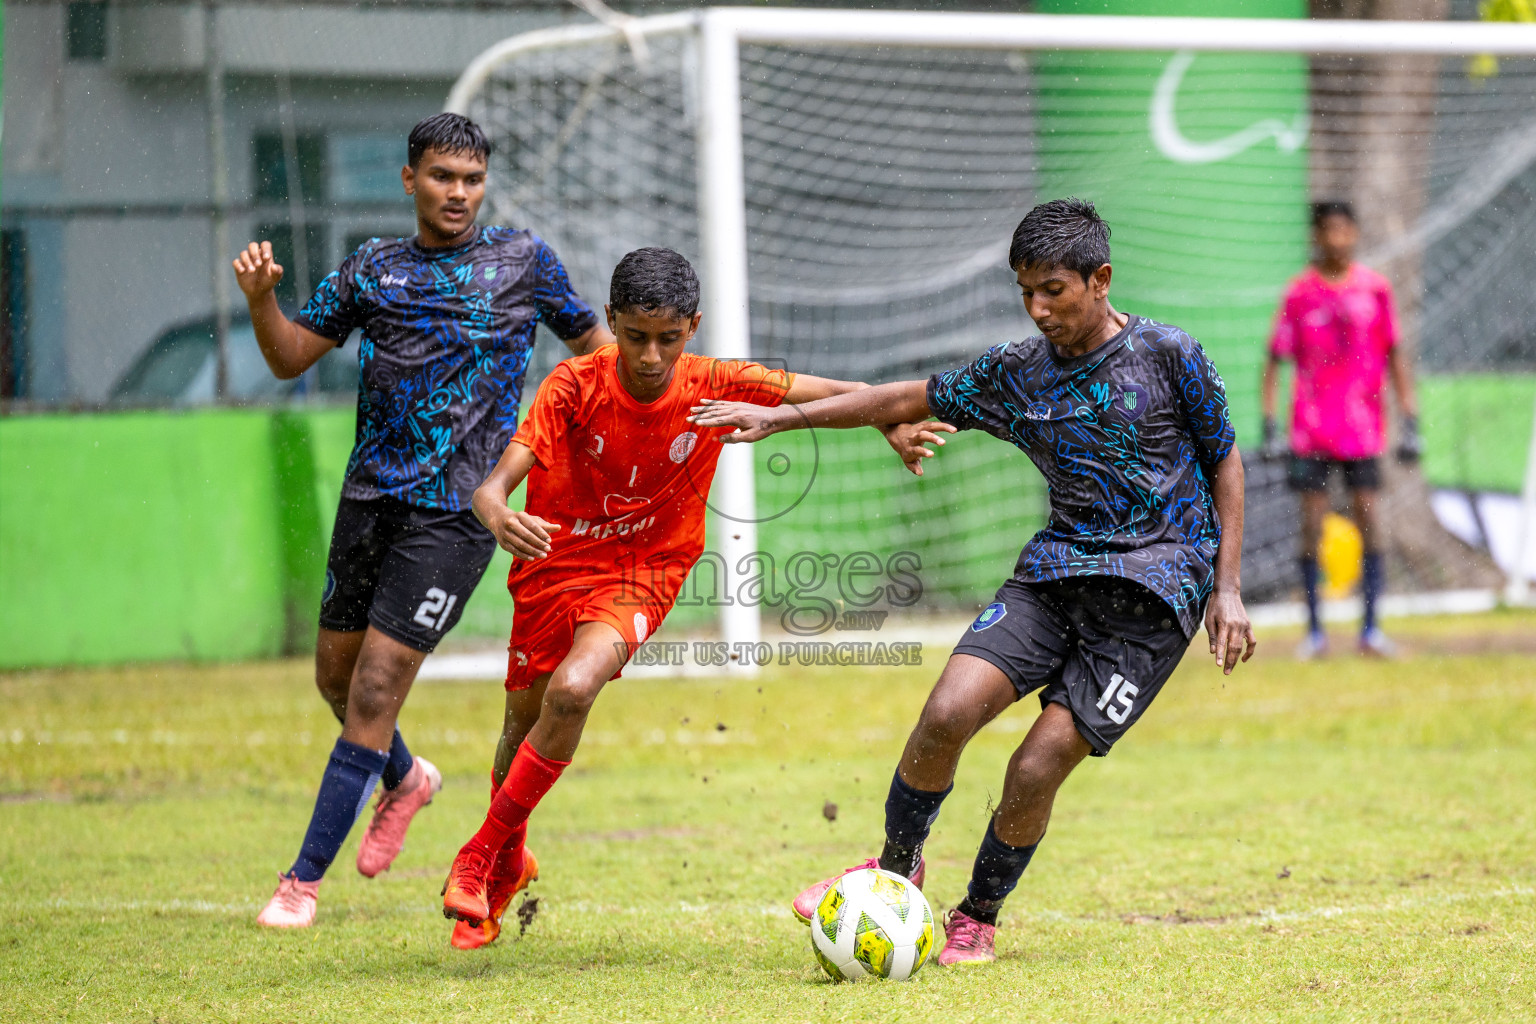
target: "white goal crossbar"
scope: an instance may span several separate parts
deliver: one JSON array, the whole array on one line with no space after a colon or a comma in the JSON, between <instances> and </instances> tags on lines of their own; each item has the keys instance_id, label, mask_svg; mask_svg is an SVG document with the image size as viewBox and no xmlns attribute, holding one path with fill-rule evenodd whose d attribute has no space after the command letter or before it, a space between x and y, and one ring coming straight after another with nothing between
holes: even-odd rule
<instances>
[{"instance_id":1,"label":"white goal crossbar","mask_svg":"<svg viewBox=\"0 0 1536 1024\"><path fill-rule=\"evenodd\" d=\"M1180 51L1365 55L1536 56L1536 24L1011 14L716 7L696 11L536 30L497 42L472 60L450 91L444 109L464 113L498 67L528 52L653 36L693 33L699 46L697 65L700 247L704 264L703 297L711 322L707 335L710 354L720 358L745 358L751 354L744 170L741 139L739 46L743 43L1011 50ZM748 447L727 446L720 461L713 504L720 513L717 544L728 568L756 549L753 464ZM758 609L731 603L722 609L721 632L729 643L756 643L761 639ZM1536 529L1524 529L1509 596L1525 597L1522 571L1536 542ZM1534 427L1523 505L1526 522L1536 519L1536 431Z\"/></svg>"}]
</instances>

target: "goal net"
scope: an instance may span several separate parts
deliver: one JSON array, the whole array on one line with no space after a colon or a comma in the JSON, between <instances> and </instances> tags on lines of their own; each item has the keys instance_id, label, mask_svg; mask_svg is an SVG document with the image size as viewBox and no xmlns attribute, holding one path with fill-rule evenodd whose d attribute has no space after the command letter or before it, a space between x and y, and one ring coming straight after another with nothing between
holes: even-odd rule
<instances>
[{"instance_id":1,"label":"goal net","mask_svg":"<svg viewBox=\"0 0 1536 1024\"><path fill-rule=\"evenodd\" d=\"M605 297L610 270L629 249L665 244L693 259L705 286L704 349L817 374L877 383L923 376L970 359L989 346L1033 333L1005 260L1011 229L1034 202L1071 194L1094 200L1113 228L1115 307L1184 326L1212 353L1227 382L1240 441L1250 449L1246 588L1255 597L1281 596L1291 587L1297 513L1280 465L1258 462L1258 383L1276 300L1309 257L1309 202L1351 200L1363 225L1362 259L1388 274L1397 290L1406 337L1420 361L1430 483L1441 492L1507 495L1517 517L1536 385L1536 288L1536 31L1478 26L720 9L533 33L492 47L467 70L448 101L492 134L492 218L534 229L557 249L582 293ZM870 553L889 578L895 556L917 560L921 608L972 608L987 599L1047 510L1043 483L1022 455L990 438L960 434L918 481L905 474L874 431L780 434L717 480L710 544L734 565L748 549L766 553L785 601L762 612L777 621L812 579L789 564L799 552L823 555L820 593L842 610L857 608L875 586L837 579L853 553ZM1491 565L1473 550L1493 535L1475 496L1465 548L1451 547L1430 514L1429 487L1413 474L1393 487L1404 495L1393 579L1410 589L1488 584ZM674 620L705 621L715 610L685 598ZM878 609L910 603L910 589L890 583ZM559 350L543 345L531 378L547 371Z\"/></svg>"}]
</instances>

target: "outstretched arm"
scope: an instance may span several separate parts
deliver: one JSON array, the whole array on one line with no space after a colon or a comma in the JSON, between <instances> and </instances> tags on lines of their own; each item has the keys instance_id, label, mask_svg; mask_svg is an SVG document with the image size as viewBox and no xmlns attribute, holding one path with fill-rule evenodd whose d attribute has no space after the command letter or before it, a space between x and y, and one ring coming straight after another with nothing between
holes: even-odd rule
<instances>
[{"instance_id":1,"label":"outstretched arm","mask_svg":"<svg viewBox=\"0 0 1536 1024\"><path fill-rule=\"evenodd\" d=\"M779 431L810 427L847 428L919 422L932 417L926 398L926 381L908 381L875 386L847 385L848 391L812 396L813 384L802 398L795 393L803 375L798 375L786 398L786 405L774 408L719 400L706 400L691 411L690 420L704 427L735 427L738 431L721 439L733 443L757 441ZM812 377L822 383L843 384Z\"/></svg>"},{"instance_id":2,"label":"outstretched arm","mask_svg":"<svg viewBox=\"0 0 1536 1024\"><path fill-rule=\"evenodd\" d=\"M1206 610L1205 621L1210 651L1224 674L1230 674L1239 662L1250 660L1256 648L1256 641L1242 601L1240 572L1244 524L1244 471L1239 450L1234 446L1229 453L1215 468L1212 484L1212 496L1222 532L1214 567L1214 589Z\"/></svg>"},{"instance_id":3,"label":"outstretched arm","mask_svg":"<svg viewBox=\"0 0 1536 1024\"><path fill-rule=\"evenodd\" d=\"M797 373L781 407L774 408L739 402L708 400L693 409L689 419L702 426L737 427L736 431L721 438L726 444L756 441L782 430L820 426L837 428L871 426L880 431L911 473L922 476L921 460L935 454L926 444L944 445L939 432L955 433L953 426L931 419L926 400L926 382L920 381L871 387L860 382L846 382ZM907 389L894 396L891 389Z\"/></svg>"},{"instance_id":4,"label":"outstretched arm","mask_svg":"<svg viewBox=\"0 0 1536 1024\"><path fill-rule=\"evenodd\" d=\"M518 558L533 560L546 558L551 549L551 532L559 530L560 526L525 511L514 511L507 506L508 498L524 480L535 464L534 452L515 440L510 443L488 477L472 495L472 508L477 518L495 537L500 546Z\"/></svg>"},{"instance_id":5,"label":"outstretched arm","mask_svg":"<svg viewBox=\"0 0 1536 1024\"><path fill-rule=\"evenodd\" d=\"M296 378L336 346L335 342L296 324L281 312L273 291L283 275L283 268L275 262L270 242L264 241L259 244L251 242L232 263L238 283L246 297L256 339L269 368L278 379L286 380Z\"/></svg>"}]
</instances>

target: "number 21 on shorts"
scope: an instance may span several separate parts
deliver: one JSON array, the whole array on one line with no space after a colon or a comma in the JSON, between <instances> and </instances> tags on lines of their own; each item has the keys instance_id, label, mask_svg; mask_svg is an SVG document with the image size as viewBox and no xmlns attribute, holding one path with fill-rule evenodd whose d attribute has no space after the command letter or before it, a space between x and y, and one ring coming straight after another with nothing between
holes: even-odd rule
<instances>
[{"instance_id":1,"label":"number 21 on shorts","mask_svg":"<svg viewBox=\"0 0 1536 1024\"><path fill-rule=\"evenodd\" d=\"M1118 673L1113 673L1097 704L1097 708L1105 713L1116 724L1123 725L1132 709L1133 699L1139 692L1138 687L1131 683Z\"/></svg>"},{"instance_id":2,"label":"number 21 on shorts","mask_svg":"<svg viewBox=\"0 0 1536 1024\"><path fill-rule=\"evenodd\" d=\"M420 605L414 616L414 621L423 626L441 632L457 600L457 595L450 595L440 588L432 587L426 593L426 599Z\"/></svg>"}]
</instances>

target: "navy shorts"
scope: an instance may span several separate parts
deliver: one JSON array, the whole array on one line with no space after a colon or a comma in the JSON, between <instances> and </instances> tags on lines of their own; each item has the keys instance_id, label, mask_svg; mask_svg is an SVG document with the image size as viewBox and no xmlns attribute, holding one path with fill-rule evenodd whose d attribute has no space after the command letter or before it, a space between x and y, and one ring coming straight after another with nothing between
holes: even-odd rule
<instances>
[{"instance_id":1,"label":"navy shorts","mask_svg":"<svg viewBox=\"0 0 1536 1024\"><path fill-rule=\"evenodd\" d=\"M1351 490L1379 490L1381 476L1379 459L1375 457L1345 460L1292 456L1289 469L1289 486L1300 493L1326 491L1330 472L1336 468L1341 471L1346 487Z\"/></svg>"},{"instance_id":2,"label":"navy shorts","mask_svg":"<svg viewBox=\"0 0 1536 1024\"><path fill-rule=\"evenodd\" d=\"M332 533L319 624L324 629L347 632L360 631L372 625L386 635L418 651L431 652L462 615L466 601L480 581L497 546L494 538L469 511L451 512L409 505L391 497L368 500L341 499Z\"/></svg>"},{"instance_id":3,"label":"navy shorts","mask_svg":"<svg viewBox=\"0 0 1536 1024\"><path fill-rule=\"evenodd\" d=\"M1096 576L1041 583L1006 581L961 639L954 652L984 659L1000 669L1012 682L1020 698L1037 689L1042 707L1057 702L1072 713L1077 730L1091 744L1093 756L1104 756L1145 711L1179 663L1189 644L1171 607L1142 585L1118 577Z\"/></svg>"}]
</instances>

